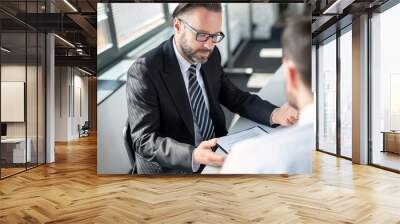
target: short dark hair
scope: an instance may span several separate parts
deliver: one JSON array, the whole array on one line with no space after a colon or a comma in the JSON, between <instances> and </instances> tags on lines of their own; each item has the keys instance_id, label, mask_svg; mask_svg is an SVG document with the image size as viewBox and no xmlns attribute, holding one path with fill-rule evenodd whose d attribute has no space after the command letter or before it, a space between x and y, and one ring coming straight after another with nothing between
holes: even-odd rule
<instances>
[{"instance_id":1,"label":"short dark hair","mask_svg":"<svg viewBox=\"0 0 400 224\"><path fill-rule=\"evenodd\" d=\"M222 10L221 4L219 3L179 3L177 7L175 8L173 12L172 17L175 18L182 14L191 10L195 8L197 8L201 7L211 11L217 12L221 12Z\"/></svg>"},{"instance_id":2,"label":"short dark hair","mask_svg":"<svg viewBox=\"0 0 400 224\"><path fill-rule=\"evenodd\" d=\"M302 16L298 15L289 18L286 22L286 26L283 33L282 37L283 53L283 57L284 57L293 61L295 65L298 72L300 73L301 79L305 85L309 88L311 88L311 40L311 16Z\"/></svg>"}]
</instances>

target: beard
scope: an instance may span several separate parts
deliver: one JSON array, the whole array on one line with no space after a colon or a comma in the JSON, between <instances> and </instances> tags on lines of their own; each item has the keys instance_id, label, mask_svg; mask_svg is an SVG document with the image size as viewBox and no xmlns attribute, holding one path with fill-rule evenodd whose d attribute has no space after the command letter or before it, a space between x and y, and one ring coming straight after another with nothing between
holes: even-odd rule
<instances>
[{"instance_id":1,"label":"beard","mask_svg":"<svg viewBox=\"0 0 400 224\"><path fill-rule=\"evenodd\" d=\"M211 54L212 50L210 50L205 48L194 50L188 43L188 39L187 41L186 35L182 35L180 43L181 43L181 47L183 54L193 62L202 64L206 62ZM208 56L203 56L198 53L208 53L203 55L207 55Z\"/></svg>"}]
</instances>

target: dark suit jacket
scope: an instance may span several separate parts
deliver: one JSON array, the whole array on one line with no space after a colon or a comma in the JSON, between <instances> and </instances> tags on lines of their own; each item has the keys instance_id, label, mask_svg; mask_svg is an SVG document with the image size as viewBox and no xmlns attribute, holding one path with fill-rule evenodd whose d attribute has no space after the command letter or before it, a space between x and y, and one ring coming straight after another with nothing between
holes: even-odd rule
<instances>
[{"instance_id":1,"label":"dark suit jacket","mask_svg":"<svg viewBox=\"0 0 400 224\"><path fill-rule=\"evenodd\" d=\"M194 149L194 130L193 117L183 77L175 54L171 38L136 60L130 68L128 72L126 89L127 93L128 117L133 145L136 155L136 162L138 173L192 173L192 153ZM209 105L209 111L215 127L215 136L220 137L227 134L224 114L220 104L226 106L229 110L242 116L263 124L269 125L269 118L275 106L257 96L240 90L232 84L221 66L221 58L219 50L215 48L206 63L202 64L201 71L208 97Z\"/></svg>"}]
</instances>

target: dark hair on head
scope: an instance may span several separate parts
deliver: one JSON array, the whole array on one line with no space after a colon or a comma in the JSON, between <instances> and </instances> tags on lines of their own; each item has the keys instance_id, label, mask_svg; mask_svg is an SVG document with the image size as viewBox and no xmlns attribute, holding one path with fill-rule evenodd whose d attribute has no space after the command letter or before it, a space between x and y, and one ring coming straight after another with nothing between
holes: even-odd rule
<instances>
[{"instance_id":1,"label":"dark hair on head","mask_svg":"<svg viewBox=\"0 0 400 224\"><path fill-rule=\"evenodd\" d=\"M211 11L217 12L221 12L222 10L221 4L219 3L179 3L178 5L173 12L172 17L175 18L182 14L191 10L195 8L201 7Z\"/></svg>"},{"instance_id":2,"label":"dark hair on head","mask_svg":"<svg viewBox=\"0 0 400 224\"><path fill-rule=\"evenodd\" d=\"M302 16L298 15L289 18L286 22L286 26L283 33L282 37L283 53L283 57L284 57L293 61L300 76L304 84L309 88L311 88L311 49L311 16Z\"/></svg>"}]
</instances>

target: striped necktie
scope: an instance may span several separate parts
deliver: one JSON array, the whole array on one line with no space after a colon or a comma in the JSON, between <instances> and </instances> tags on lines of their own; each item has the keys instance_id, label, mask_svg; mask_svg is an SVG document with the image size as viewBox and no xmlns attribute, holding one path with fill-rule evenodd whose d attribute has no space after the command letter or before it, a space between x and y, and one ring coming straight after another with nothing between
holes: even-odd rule
<instances>
[{"instance_id":1,"label":"striped necktie","mask_svg":"<svg viewBox=\"0 0 400 224\"><path fill-rule=\"evenodd\" d=\"M205 103L201 88L197 80L196 75L196 65L192 64L189 69L189 93L191 104L193 116L195 121L199 128L202 135L202 140L208 140L214 137L214 126L212 121L208 110Z\"/></svg>"}]
</instances>

